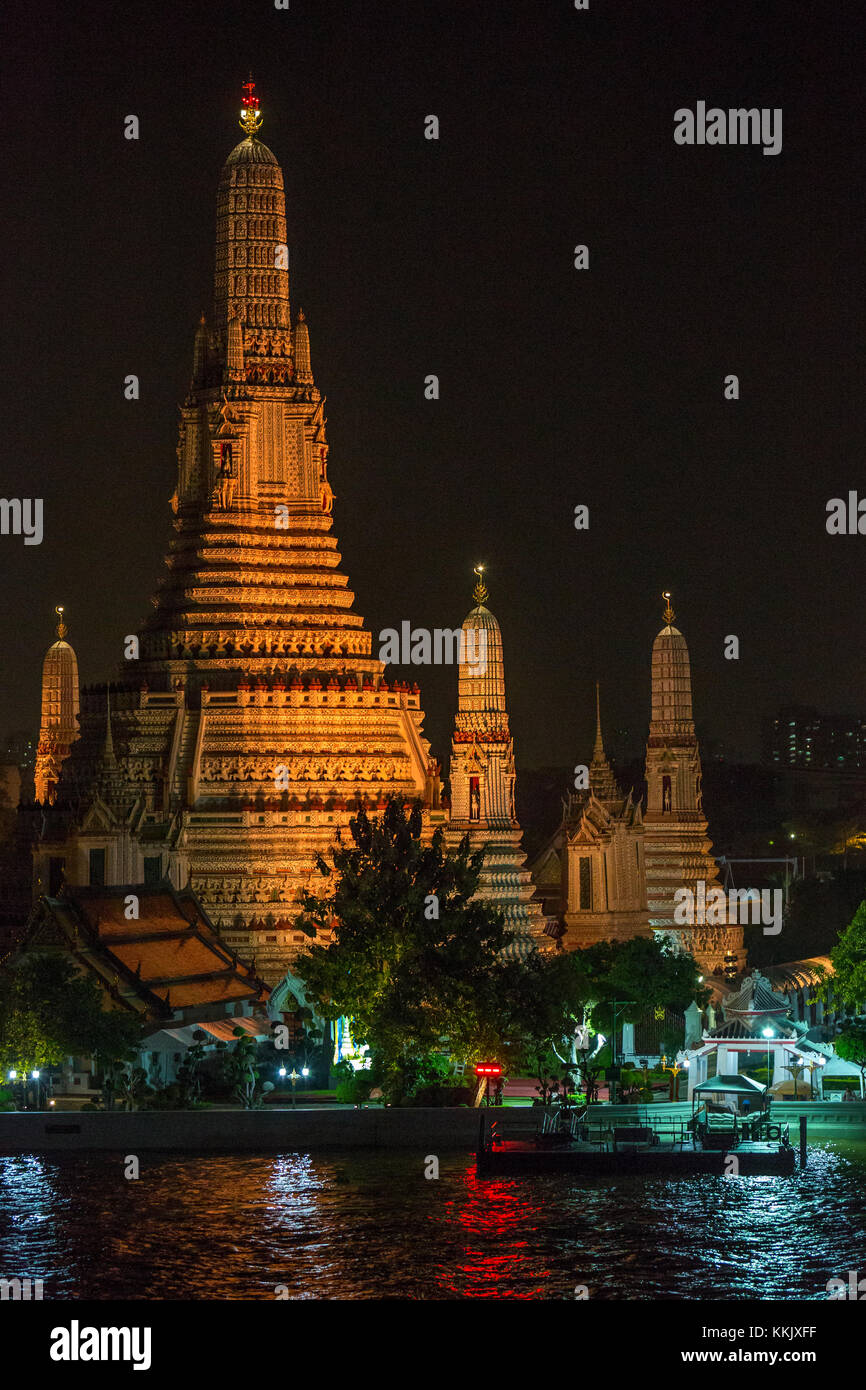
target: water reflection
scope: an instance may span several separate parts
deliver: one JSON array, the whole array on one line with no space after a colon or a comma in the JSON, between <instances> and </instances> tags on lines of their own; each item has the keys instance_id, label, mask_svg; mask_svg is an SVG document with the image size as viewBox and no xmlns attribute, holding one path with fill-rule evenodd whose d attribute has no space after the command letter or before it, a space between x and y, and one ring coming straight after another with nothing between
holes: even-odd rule
<instances>
[{"instance_id":1,"label":"water reflection","mask_svg":"<svg viewBox=\"0 0 866 1390\"><path fill-rule=\"evenodd\" d=\"M0 1276L43 1278L46 1298L273 1299L281 1288L292 1298L469 1298L572 1299L583 1284L593 1299L826 1298L826 1280L862 1265L866 1222L862 1199L866 1145L825 1143L810 1150L810 1167L793 1177L576 1179L567 1177L477 1180L470 1159L441 1157L439 1180L426 1180L423 1154L232 1156L144 1155L139 1180L126 1180L120 1156L0 1158Z\"/></svg>"}]
</instances>

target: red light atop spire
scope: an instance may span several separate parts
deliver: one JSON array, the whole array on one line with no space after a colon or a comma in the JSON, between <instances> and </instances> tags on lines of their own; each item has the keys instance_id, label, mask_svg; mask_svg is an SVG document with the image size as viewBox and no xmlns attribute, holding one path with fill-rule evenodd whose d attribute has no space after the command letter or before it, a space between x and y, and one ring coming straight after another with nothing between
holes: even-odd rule
<instances>
[{"instance_id":1,"label":"red light atop spire","mask_svg":"<svg viewBox=\"0 0 866 1390\"><path fill-rule=\"evenodd\" d=\"M260 104L255 92L255 84L250 74L249 80L242 84L242 106L239 124L248 136L253 136L259 128L262 122L262 117L260 113Z\"/></svg>"}]
</instances>

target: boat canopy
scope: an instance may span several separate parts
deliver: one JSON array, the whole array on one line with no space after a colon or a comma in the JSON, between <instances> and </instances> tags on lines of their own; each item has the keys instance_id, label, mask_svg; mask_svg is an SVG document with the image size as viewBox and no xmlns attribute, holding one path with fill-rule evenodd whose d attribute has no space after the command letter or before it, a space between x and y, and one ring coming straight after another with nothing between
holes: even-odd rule
<instances>
[{"instance_id":1,"label":"boat canopy","mask_svg":"<svg viewBox=\"0 0 866 1390\"><path fill-rule=\"evenodd\" d=\"M693 1093L721 1092L732 1093L757 1093L762 1094L767 1090L766 1086L755 1081L747 1076L740 1074L719 1074L695 1085Z\"/></svg>"}]
</instances>

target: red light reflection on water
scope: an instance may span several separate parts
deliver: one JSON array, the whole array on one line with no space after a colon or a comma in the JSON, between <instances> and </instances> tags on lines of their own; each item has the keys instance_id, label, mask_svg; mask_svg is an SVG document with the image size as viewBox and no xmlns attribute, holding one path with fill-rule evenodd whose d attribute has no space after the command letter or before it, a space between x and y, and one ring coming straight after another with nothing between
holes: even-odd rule
<instances>
[{"instance_id":1,"label":"red light reflection on water","mask_svg":"<svg viewBox=\"0 0 866 1390\"><path fill-rule=\"evenodd\" d=\"M461 1258L453 1264L450 1275L442 1278L442 1290L459 1298L517 1298L530 1300L544 1297L552 1276L543 1258L526 1237L527 1228L533 1229L533 1208L541 1206L529 1188L513 1179L478 1178L473 1160L460 1179L461 1197L442 1204L446 1217L462 1233L465 1243ZM491 1251L491 1245L502 1247Z\"/></svg>"}]
</instances>

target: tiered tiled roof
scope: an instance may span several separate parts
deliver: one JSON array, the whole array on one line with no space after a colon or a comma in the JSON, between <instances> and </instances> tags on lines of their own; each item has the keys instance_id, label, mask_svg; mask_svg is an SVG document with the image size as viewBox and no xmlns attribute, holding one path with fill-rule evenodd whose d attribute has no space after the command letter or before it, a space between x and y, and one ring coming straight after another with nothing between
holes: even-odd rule
<instances>
[{"instance_id":1,"label":"tiered tiled roof","mask_svg":"<svg viewBox=\"0 0 866 1390\"><path fill-rule=\"evenodd\" d=\"M23 950L49 945L65 947L107 991L117 1006L153 1019L172 1019L180 1012L185 1022L209 1011L225 1013L227 1005L265 1000L269 992L264 983L221 942L192 891L176 893L167 882L155 887L75 888L56 898L42 897L33 912ZM138 901L139 918L130 920L126 914L131 893Z\"/></svg>"}]
</instances>

